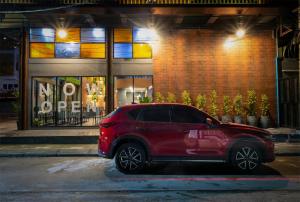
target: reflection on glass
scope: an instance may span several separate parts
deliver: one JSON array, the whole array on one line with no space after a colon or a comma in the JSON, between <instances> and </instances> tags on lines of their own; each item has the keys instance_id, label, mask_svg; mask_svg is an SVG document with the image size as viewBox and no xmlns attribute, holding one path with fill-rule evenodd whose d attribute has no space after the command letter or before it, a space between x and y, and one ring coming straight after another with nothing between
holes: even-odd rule
<instances>
[{"instance_id":1,"label":"reflection on glass","mask_svg":"<svg viewBox=\"0 0 300 202\"><path fill-rule=\"evenodd\" d=\"M153 93L152 80L152 76L116 76L114 80L114 108L125 105L135 103L139 103L141 98L142 99L146 97L150 98L152 101Z\"/></svg>"},{"instance_id":2,"label":"reflection on glass","mask_svg":"<svg viewBox=\"0 0 300 202\"><path fill-rule=\"evenodd\" d=\"M30 31L30 42L54 42L54 29L48 28L31 28Z\"/></svg>"},{"instance_id":3,"label":"reflection on glass","mask_svg":"<svg viewBox=\"0 0 300 202\"><path fill-rule=\"evenodd\" d=\"M151 101L152 99L153 90L152 83L152 76L135 76L134 79L134 99L135 103L139 103L141 99L145 98L146 97L150 98Z\"/></svg>"},{"instance_id":4,"label":"reflection on glass","mask_svg":"<svg viewBox=\"0 0 300 202\"><path fill-rule=\"evenodd\" d=\"M85 126L93 126L98 125L100 121L105 114L105 77L82 77L82 125Z\"/></svg>"},{"instance_id":5,"label":"reflection on glass","mask_svg":"<svg viewBox=\"0 0 300 202\"><path fill-rule=\"evenodd\" d=\"M103 28L81 28L81 42L105 42L105 29Z\"/></svg>"},{"instance_id":6,"label":"reflection on glass","mask_svg":"<svg viewBox=\"0 0 300 202\"><path fill-rule=\"evenodd\" d=\"M132 44L124 43L115 43L114 46L114 58L132 58Z\"/></svg>"},{"instance_id":7,"label":"reflection on glass","mask_svg":"<svg viewBox=\"0 0 300 202\"><path fill-rule=\"evenodd\" d=\"M61 125L76 126L81 125L81 113L80 104L81 92L80 87L81 89L81 84L80 77L58 77L57 80L57 125Z\"/></svg>"},{"instance_id":8,"label":"reflection on glass","mask_svg":"<svg viewBox=\"0 0 300 202\"><path fill-rule=\"evenodd\" d=\"M55 46L55 53L57 58L76 58L80 56L80 44L72 43L57 43Z\"/></svg>"},{"instance_id":9,"label":"reflection on glass","mask_svg":"<svg viewBox=\"0 0 300 202\"><path fill-rule=\"evenodd\" d=\"M133 100L133 77L131 76L119 76L114 78L114 108L118 108L117 107L129 104L132 104Z\"/></svg>"},{"instance_id":10,"label":"reflection on glass","mask_svg":"<svg viewBox=\"0 0 300 202\"><path fill-rule=\"evenodd\" d=\"M54 113L56 105L55 90L56 81L55 78L49 77L41 77L39 78L34 78L32 81L32 125L33 127L50 126L54 126L55 124L55 113Z\"/></svg>"}]
</instances>

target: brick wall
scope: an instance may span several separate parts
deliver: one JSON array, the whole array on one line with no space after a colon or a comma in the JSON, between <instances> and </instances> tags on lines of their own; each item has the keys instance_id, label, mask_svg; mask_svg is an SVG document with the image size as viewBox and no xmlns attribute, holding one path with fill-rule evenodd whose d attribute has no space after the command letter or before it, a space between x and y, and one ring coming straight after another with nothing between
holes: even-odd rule
<instances>
[{"instance_id":1,"label":"brick wall","mask_svg":"<svg viewBox=\"0 0 300 202\"><path fill-rule=\"evenodd\" d=\"M160 92L165 96L168 91L176 94L178 101L181 101L180 95L183 90L188 90L191 94L193 101L195 101L196 96L200 93L208 95L214 89L218 92L219 114L222 115L222 104L224 94L233 97L240 92L244 97L244 101L246 101L246 94L248 89L254 89L257 93L258 100L260 100L260 94L265 93L269 96L271 104L271 113L273 118L275 118L275 106L276 102L275 95L276 90L275 79L275 41L272 37L272 31L259 31L248 36L241 40L234 42L231 48L224 48L224 42L228 36L224 32L219 31L196 29L184 29L180 30L170 30L160 34L161 38L159 47L155 49L153 59L154 81L154 88L155 92Z\"/></svg>"}]
</instances>

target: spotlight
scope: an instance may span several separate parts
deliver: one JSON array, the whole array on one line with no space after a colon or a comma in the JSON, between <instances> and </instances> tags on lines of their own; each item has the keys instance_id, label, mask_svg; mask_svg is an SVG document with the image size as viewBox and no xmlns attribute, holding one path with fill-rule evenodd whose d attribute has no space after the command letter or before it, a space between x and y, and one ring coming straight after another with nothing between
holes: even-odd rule
<instances>
[{"instance_id":1,"label":"spotlight","mask_svg":"<svg viewBox=\"0 0 300 202\"><path fill-rule=\"evenodd\" d=\"M234 39L230 37L231 38L226 39L225 44L224 42L224 47L227 48L231 48L234 44Z\"/></svg>"},{"instance_id":2,"label":"spotlight","mask_svg":"<svg viewBox=\"0 0 300 202\"><path fill-rule=\"evenodd\" d=\"M241 38L245 36L246 32L244 29L238 29L236 32L236 36L239 38Z\"/></svg>"},{"instance_id":3,"label":"spotlight","mask_svg":"<svg viewBox=\"0 0 300 202\"><path fill-rule=\"evenodd\" d=\"M61 29L59 30L58 31L58 35L60 38L64 38L68 35L67 34L66 30L62 29Z\"/></svg>"}]
</instances>

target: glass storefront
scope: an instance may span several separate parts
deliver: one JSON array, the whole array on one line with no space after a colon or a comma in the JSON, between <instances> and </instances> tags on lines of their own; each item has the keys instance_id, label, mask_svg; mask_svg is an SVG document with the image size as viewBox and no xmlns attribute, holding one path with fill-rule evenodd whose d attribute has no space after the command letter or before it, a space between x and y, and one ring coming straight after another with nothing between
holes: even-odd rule
<instances>
[{"instance_id":1,"label":"glass storefront","mask_svg":"<svg viewBox=\"0 0 300 202\"><path fill-rule=\"evenodd\" d=\"M105 77L32 77L32 127L69 126L96 126L105 114Z\"/></svg>"},{"instance_id":2,"label":"glass storefront","mask_svg":"<svg viewBox=\"0 0 300 202\"><path fill-rule=\"evenodd\" d=\"M152 76L115 76L114 79L114 108L116 108L120 106L135 103L140 103L140 99L141 100L146 97L150 98L152 101L153 93L153 81Z\"/></svg>"}]
</instances>

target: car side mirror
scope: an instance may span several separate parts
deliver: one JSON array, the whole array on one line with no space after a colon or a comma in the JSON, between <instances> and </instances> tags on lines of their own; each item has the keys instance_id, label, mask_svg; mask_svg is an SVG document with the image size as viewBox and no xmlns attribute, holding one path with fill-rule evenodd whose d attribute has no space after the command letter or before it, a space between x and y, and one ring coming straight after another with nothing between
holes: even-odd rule
<instances>
[{"instance_id":1,"label":"car side mirror","mask_svg":"<svg viewBox=\"0 0 300 202\"><path fill-rule=\"evenodd\" d=\"M213 124L213 122L211 118L206 118L206 123L211 127Z\"/></svg>"}]
</instances>

